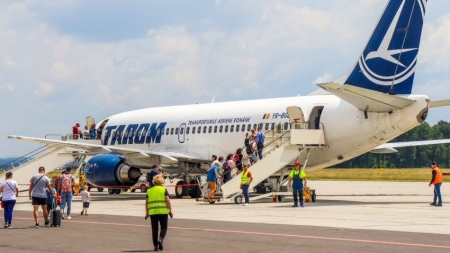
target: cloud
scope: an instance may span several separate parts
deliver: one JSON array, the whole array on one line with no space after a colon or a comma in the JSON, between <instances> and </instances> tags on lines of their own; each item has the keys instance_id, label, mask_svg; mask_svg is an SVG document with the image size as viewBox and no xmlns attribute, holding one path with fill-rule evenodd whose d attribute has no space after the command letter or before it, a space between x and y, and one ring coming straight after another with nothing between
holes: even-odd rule
<instances>
[{"instance_id":1,"label":"cloud","mask_svg":"<svg viewBox=\"0 0 450 253\"><path fill-rule=\"evenodd\" d=\"M1 84L0 89L10 91L10 92L14 91L14 87L10 84L8 83L6 83L2 85Z\"/></svg>"},{"instance_id":2,"label":"cloud","mask_svg":"<svg viewBox=\"0 0 450 253\"><path fill-rule=\"evenodd\" d=\"M38 86L34 93L37 95L41 96L43 95L47 95L51 94L54 90L54 85L51 84L47 82L39 82L37 86Z\"/></svg>"},{"instance_id":3,"label":"cloud","mask_svg":"<svg viewBox=\"0 0 450 253\"><path fill-rule=\"evenodd\" d=\"M322 76L320 76L315 79L312 83L313 84L326 83L332 81L332 76L327 73L326 73Z\"/></svg>"}]
</instances>

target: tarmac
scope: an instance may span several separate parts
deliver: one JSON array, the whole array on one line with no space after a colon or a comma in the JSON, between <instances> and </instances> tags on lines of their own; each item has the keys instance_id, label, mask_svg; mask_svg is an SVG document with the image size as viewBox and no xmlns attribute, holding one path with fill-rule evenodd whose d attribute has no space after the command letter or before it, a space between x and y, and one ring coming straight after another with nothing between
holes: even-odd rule
<instances>
[{"instance_id":1,"label":"tarmac","mask_svg":"<svg viewBox=\"0 0 450 253\"><path fill-rule=\"evenodd\" d=\"M450 196L450 187L442 186L444 207L429 206L432 199L433 187L428 187L428 183L316 181L309 180L309 185L317 192L317 201L305 203L305 208L292 208L292 198L285 199L281 202L272 202L271 198L256 201L247 206L238 205L231 201L213 204L198 202L192 199L172 199L174 218L169 220L169 230L164 245L164 252L341 252L450 252L450 204L446 205L446 196ZM74 197L72 220L63 220L62 227L35 229L27 193L21 193L15 209L12 229L0 229L0 252L152 252L151 231L149 221L144 221L145 209L145 193L136 193L110 195L106 192L101 193L91 190L92 202L88 216L81 216L81 197ZM168 188L171 194L174 188Z\"/></svg>"}]
</instances>

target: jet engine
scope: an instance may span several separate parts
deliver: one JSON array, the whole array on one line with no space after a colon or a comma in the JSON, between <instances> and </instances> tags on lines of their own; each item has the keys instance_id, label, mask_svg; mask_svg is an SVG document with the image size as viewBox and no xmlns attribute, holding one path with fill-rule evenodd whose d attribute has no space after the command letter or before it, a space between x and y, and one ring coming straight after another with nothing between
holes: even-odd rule
<instances>
[{"instance_id":1,"label":"jet engine","mask_svg":"<svg viewBox=\"0 0 450 253\"><path fill-rule=\"evenodd\" d=\"M87 182L93 185L98 186L108 187L115 186L131 186L136 184L139 179L141 175L140 169L131 165L126 162L126 159L116 154L99 154L101 155L96 155L90 159L84 168Z\"/></svg>"}]
</instances>

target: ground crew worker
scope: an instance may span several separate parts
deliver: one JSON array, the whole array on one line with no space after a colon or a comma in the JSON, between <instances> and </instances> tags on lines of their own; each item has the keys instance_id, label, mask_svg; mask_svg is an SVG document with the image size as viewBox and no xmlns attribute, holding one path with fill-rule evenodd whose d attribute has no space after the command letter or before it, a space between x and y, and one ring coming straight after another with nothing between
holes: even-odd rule
<instances>
[{"instance_id":1,"label":"ground crew worker","mask_svg":"<svg viewBox=\"0 0 450 253\"><path fill-rule=\"evenodd\" d=\"M244 204L241 205L245 206L249 205L249 187L253 179L252 175L250 171L248 171L248 165L244 165L243 167L243 171L241 174L241 183L240 187L242 190L244 196L245 202Z\"/></svg>"},{"instance_id":2,"label":"ground crew worker","mask_svg":"<svg viewBox=\"0 0 450 253\"><path fill-rule=\"evenodd\" d=\"M171 205L169 196L168 192L166 188L162 186L164 180L162 176L158 175L153 178L153 182L154 186L147 190L146 203L145 207L146 213L145 218L146 220L150 216L152 231L152 236L154 247L154 251L158 251L163 250L163 242L167 232L168 224L168 216L173 217ZM161 229L158 240L158 224L160 225Z\"/></svg>"},{"instance_id":3,"label":"ground crew worker","mask_svg":"<svg viewBox=\"0 0 450 253\"><path fill-rule=\"evenodd\" d=\"M290 172L289 178L288 185L290 188L292 184L294 203L295 204L291 207L298 207L298 194L300 198L300 206L304 208L303 199L303 179L305 182L305 186L306 184L306 175L304 171L305 170L300 169L302 165L298 162L296 162L295 165L295 169ZM293 185L292 183L293 180Z\"/></svg>"},{"instance_id":4,"label":"ground crew worker","mask_svg":"<svg viewBox=\"0 0 450 253\"><path fill-rule=\"evenodd\" d=\"M437 166L436 162L433 161L431 164L432 172L432 178L429 184L430 187L432 183L434 186L434 198L432 203L430 203L430 205L437 206L442 206L442 201L441 190L440 190L443 180L442 173L441 169ZM439 200L438 201L438 202L435 201Z\"/></svg>"}]
</instances>

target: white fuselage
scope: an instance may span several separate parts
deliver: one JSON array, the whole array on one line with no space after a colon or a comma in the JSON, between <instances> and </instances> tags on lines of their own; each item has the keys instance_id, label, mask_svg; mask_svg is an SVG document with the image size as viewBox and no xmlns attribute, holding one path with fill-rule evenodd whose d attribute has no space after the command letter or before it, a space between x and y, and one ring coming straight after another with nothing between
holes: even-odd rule
<instances>
[{"instance_id":1,"label":"white fuselage","mask_svg":"<svg viewBox=\"0 0 450 253\"><path fill-rule=\"evenodd\" d=\"M203 104L199 104L143 109L121 113L109 117L102 137L103 145L154 151L175 152L197 157L202 160L208 160L212 155L225 156L244 146L245 133L251 128L258 124L263 124L263 132L268 124L289 123L289 118L285 109L290 106L296 106L302 109L306 121L313 122L318 115L311 112L316 108L323 107L320 117L320 128L324 129L326 144L325 148L312 150L308 160L308 170L325 168L350 159L365 153L378 146L387 142L418 125L422 122L417 116L428 109L428 97L420 95L410 95L406 97L417 101L411 105L401 110L395 110L389 113L366 113L334 95L319 95L313 96L282 98ZM155 124L154 127L165 126L162 134L145 143L146 134L136 128L143 124ZM131 134L124 131L131 125L135 125ZM148 166L154 160L147 164L140 159L137 165ZM121 135L116 132L119 126L123 126ZM138 138L144 142L136 144ZM312 128L318 125L310 124ZM163 130L159 128L158 135ZM192 132L195 126L195 133ZM113 135L116 137L113 142ZM239 125L239 131L236 130ZM106 136L109 131L109 137Z\"/></svg>"}]
</instances>

